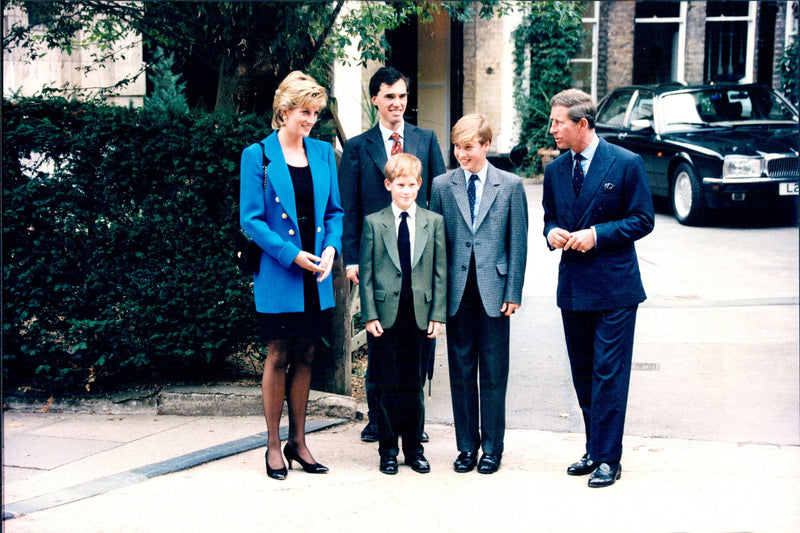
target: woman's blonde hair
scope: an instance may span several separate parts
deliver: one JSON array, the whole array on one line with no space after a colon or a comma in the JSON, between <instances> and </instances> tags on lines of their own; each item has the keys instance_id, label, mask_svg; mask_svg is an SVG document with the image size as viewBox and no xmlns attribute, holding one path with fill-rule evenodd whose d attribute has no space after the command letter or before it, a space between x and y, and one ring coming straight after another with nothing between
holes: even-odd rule
<instances>
[{"instance_id":1,"label":"woman's blonde hair","mask_svg":"<svg viewBox=\"0 0 800 533\"><path fill-rule=\"evenodd\" d=\"M476 138L481 145L492 141L492 130L485 116L478 114L467 114L460 118L453 127L451 131L451 142L454 144L463 144L475 138Z\"/></svg>"},{"instance_id":2,"label":"woman's blonde hair","mask_svg":"<svg viewBox=\"0 0 800 533\"><path fill-rule=\"evenodd\" d=\"M272 129L280 129L284 124L283 113L298 107L309 107L316 106L322 109L327 105L327 94L325 89L317 83L314 78L300 71L293 71L282 81L275 93L273 103Z\"/></svg>"}]
</instances>

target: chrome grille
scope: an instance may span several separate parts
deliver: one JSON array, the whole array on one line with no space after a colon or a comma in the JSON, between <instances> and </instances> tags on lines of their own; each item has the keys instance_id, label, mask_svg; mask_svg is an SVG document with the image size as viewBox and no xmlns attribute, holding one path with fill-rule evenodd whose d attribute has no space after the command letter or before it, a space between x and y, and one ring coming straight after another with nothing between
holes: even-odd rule
<instances>
[{"instance_id":1,"label":"chrome grille","mask_svg":"<svg viewBox=\"0 0 800 533\"><path fill-rule=\"evenodd\" d=\"M768 159L767 164L767 175L772 178L791 177L798 177L798 156L790 156L788 157L780 157Z\"/></svg>"}]
</instances>

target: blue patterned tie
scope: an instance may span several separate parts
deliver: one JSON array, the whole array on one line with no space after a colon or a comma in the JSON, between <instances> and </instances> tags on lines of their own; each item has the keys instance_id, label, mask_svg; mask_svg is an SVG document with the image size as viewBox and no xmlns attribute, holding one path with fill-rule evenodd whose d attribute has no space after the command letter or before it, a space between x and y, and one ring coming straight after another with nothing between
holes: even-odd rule
<instances>
[{"instance_id":1,"label":"blue patterned tie","mask_svg":"<svg viewBox=\"0 0 800 533\"><path fill-rule=\"evenodd\" d=\"M475 217L476 191L476 186L475 182L479 179L476 174L472 174L469 182L467 187L467 191L469 202L471 218L471 221L474 225Z\"/></svg>"},{"instance_id":2,"label":"blue patterned tie","mask_svg":"<svg viewBox=\"0 0 800 533\"><path fill-rule=\"evenodd\" d=\"M401 221L398 228L398 249L400 260L402 276L401 285L401 298L405 300L411 298L411 265L410 242L410 235L407 220L409 214L404 211L401 214Z\"/></svg>"},{"instance_id":3,"label":"blue patterned tie","mask_svg":"<svg viewBox=\"0 0 800 533\"><path fill-rule=\"evenodd\" d=\"M573 179L573 188L576 196L578 196L584 181L584 174L582 166L580 162L584 157L580 154L575 154L574 158Z\"/></svg>"}]
</instances>

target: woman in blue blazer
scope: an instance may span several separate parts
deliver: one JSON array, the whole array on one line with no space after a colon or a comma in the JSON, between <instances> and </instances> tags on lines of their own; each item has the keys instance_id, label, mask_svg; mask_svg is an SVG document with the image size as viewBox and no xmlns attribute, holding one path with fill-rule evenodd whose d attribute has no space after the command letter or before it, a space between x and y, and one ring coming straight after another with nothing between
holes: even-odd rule
<instances>
[{"instance_id":1,"label":"woman in blue blazer","mask_svg":"<svg viewBox=\"0 0 800 533\"><path fill-rule=\"evenodd\" d=\"M284 480L288 472L280 452L279 425L284 398L288 401L289 433L284 452L290 468L295 460L309 473L323 473L328 469L315 461L305 442L305 421L315 343L318 338L330 335L334 293L330 274L335 259L341 250L343 211L340 202L335 160L331 144L307 138L322 109L327 103L326 91L310 76L295 70L282 82L274 97L272 126L275 131L261 142L248 146L242 153L240 184L240 222L242 227L262 249L259 272L254 275L254 292L260 337L269 344L262 379L262 395L269 438L265 458L268 477Z\"/></svg>"}]
</instances>

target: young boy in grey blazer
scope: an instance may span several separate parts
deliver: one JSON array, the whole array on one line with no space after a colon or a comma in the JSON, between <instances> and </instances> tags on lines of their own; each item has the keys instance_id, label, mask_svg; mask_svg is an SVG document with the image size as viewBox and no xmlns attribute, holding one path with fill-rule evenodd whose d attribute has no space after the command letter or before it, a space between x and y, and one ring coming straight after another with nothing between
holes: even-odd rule
<instances>
[{"instance_id":1,"label":"young boy in grey blazer","mask_svg":"<svg viewBox=\"0 0 800 533\"><path fill-rule=\"evenodd\" d=\"M371 363L376 389L380 471L386 474L397 474L398 438L401 438L405 463L418 473L426 473L431 470L420 441L424 420L423 387L428 357L428 343L424 340L437 337L446 318L447 266L443 217L418 206L416 200L421 182L421 162L411 154L401 153L391 157L384 168L386 189L391 193L392 205L365 217L362 231L359 260L361 313L368 334L373 337Z\"/></svg>"}]
</instances>

